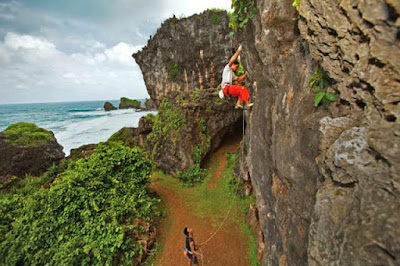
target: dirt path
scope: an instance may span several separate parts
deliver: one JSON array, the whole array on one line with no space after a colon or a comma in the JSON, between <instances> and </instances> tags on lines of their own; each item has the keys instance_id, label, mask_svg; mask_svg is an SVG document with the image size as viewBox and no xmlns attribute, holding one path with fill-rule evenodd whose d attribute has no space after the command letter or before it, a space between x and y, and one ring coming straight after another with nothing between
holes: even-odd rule
<instances>
[{"instance_id":1,"label":"dirt path","mask_svg":"<svg viewBox=\"0 0 400 266\"><path fill-rule=\"evenodd\" d=\"M151 189L156 191L165 205L167 213L166 217L162 220L158 228L158 240L162 248L155 261L157 265L188 265L188 259L184 257L183 252L185 240L183 233L184 226L188 226L194 229L194 238L197 244L204 242L212 235L216 228L211 226L210 217L205 217L199 218L191 214L185 205L185 201L190 200L190 198L183 199L178 193L171 188L164 186L154 181L151 185ZM207 244L201 247L204 257L204 265L248 265L249 263L246 257L246 240L236 223L228 222ZM224 170L226 161L225 152L235 152L239 146L240 139L232 138L211 156L209 160L217 160L218 164L213 176L213 181L209 184L215 184L217 179L221 177L221 174ZM214 210L217 211L227 211L225 210ZM213 185L208 188L212 189ZM202 265L200 261L198 265Z\"/></svg>"}]
</instances>

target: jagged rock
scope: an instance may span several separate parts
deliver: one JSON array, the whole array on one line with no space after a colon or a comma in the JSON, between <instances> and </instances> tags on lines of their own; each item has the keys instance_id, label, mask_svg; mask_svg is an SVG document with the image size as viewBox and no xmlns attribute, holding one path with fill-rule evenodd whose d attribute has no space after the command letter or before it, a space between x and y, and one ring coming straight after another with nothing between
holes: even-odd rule
<instances>
[{"instance_id":1,"label":"jagged rock","mask_svg":"<svg viewBox=\"0 0 400 266\"><path fill-rule=\"evenodd\" d=\"M132 108L137 109L141 109L141 102L137 100L133 100L125 97L122 97L120 100L119 109L127 109Z\"/></svg>"},{"instance_id":2,"label":"jagged rock","mask_svg":"<svg viewBox=\"0 0 400 266\"><path fill-rule=\"evenodd\" d=\"M33 124L27 123L18 123L10 126L4 131L0 133L0 184L9 180L12 176L16 176L22 178L27 174L38 176L47 170L53 163L57 163L64 158L63 148L56 140L53 133L44 129L40 128Z\"/></svg>"},{"instance_id":3,"label":"jagged rock","mask_svg":"<svg viewBox=\"0 0 400 266\"><path fill-rule=\"evenodd\" d=\"M104 107L105 111L117 110L117 109L113 104L109 102L105 102Z\"/></svg>"},{"instance_id":4,"label":"jagged rock","mask_svg":"<svg viewBox=\"0 0 400 266\"><path fill-rule=\"evenodd\" d=\"M262 252L261 261L263 265L398 265L400 258L400 219L399 215L400 167L400 127L398 118L400 113L400 63L399 20L400 8L398 1L371 0L367 1L332 1L300 0L299 15L292 6L292 0L277 1L257 0L258 13L238 34L238 38L244 45L241 59L247 69L254 84L255 105L249 117L244 146L246 159L240 175L249 175L254 189L259 216L262 238L259 242ZM331 89L338 92L340 99L327 110L313 107L313 95L307 83L307 77L316 65L315 59L320 62L334 82Z\"/></svg>"},{"instance_id":5,"label":"jagged rock","mask_svg":"<svg viewBox=\"0 0 400 266\"><path fill-rule=\"evenodd\" d=\"M142 70L147 89L151 98L158 107L164 97L172 102L180 91L217 87L221 80L221 74L224 67L232 54L232 39L228 25L229 19L226 12L221 12L205 11L204 13L181 19L171 18L165 21L154 36L142 50L132 55ZM220 22L216 24L212 23L212 18L216 15L220 17Z\"/></svg>"},{"instance_id":6,"label":"jagged rock","mask_svg":"<svg viewBox=\"0 0 400 266\"><path fill-rule=\"evenodd\" d=\"M233 108L234 103L228 100L220 101L215 88L220 84L222 71L232 55L232 39L228 25L228 16L226 12L205 11L201 14L182 19L172 18L165 21L155 35L144 48L133 56L141 68L149 95L156 105L162 123L150 135L146 147L153 159L163 171L174 175L195 163L195 153L201 154L201 159L220 145L222 139L233 130L241 118L242 112ZM211 18L216 16L220 16L220 21L214 25ZM162 104L163 100L168 101L169 107L163 109ZM170 121L172 116L177 118L175 124ZM162 112L170 112L164 116Z\"/></svg>"},{"instance_id":7,"label":"jagged rock","mask_svg":"<svg viewBox=\"0 0 400 266\"><path fill-rule=\"evenodd\" d=\"M131 147L141 147L145 148L145 142L149 133L152 131L153 122L149 119L145 117L141 117L139 121L139 124L137 128L131 127L125 127L121 129L110 137L107 142L117 142L119 141L124 143L124 145Z\"/></svg>"}]
</instances>

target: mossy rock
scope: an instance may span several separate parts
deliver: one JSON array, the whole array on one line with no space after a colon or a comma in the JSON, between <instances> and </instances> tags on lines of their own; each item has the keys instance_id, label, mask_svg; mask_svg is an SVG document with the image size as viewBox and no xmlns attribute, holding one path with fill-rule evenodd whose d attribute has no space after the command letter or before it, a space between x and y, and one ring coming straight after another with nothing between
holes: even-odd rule
<instances>
[{"instance_id":1,"label":"mossy rock","mask_svg":"<svg viewBox=\"0 0 400 266\"><path fill-rule=\"evenodd\" d=\"M135 138L135 128L124 127L112 135L107 141L108 142L122 142L125 146L132 147L137 146L138 140L137 142L137 138Z\"/></svg>"},{"instance_id":2,"label":"mossy rock","mask_svg":"<svg viewBox=\"0 0 400 266\"><path fill-rule=\"evenodd\" d=\"M5 130L3 132L4 138L5 136L5 141L10 143L15 146L34 147L44 145L49 143L55 141L54 135L52 132L42 128L40 128L32 123L21 122L11 125Z\"/></svg>"},{"instance_id":3,"label":"mossy rock","mask_svg":"<svg viewBox=\"0 0 400 266\"><path fill-rule=\"evenodd\" d=\"M122 109L133 108L137 109L141 109L141 102L137 100L133 100L125 97L122 97L120 100L119 108Z\"/></svg>"}]
</instances>

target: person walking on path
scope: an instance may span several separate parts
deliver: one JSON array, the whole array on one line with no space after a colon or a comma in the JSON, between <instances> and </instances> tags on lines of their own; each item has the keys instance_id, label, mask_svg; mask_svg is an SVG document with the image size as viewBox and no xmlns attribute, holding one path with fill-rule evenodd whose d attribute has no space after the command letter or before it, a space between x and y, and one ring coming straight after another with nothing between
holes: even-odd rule
<instances>
[{"instance_id":1,"label":"person walking on path","mask_svg":"<svg viewBox=\"0 0 400 266\"><path fill-rule=\"evenodd\" d=\"M242 103L243 101L246 107L249 108L254 104L249 102L250 96L248 89L240 84L248 75L248 72L238 77L233 73L238 69L239 65L239 61L237 59L239 55L242 50L242 46L241 44L228 63L224 68L222 76L221 90L219 92L219 96L222 100L225 97L238 97L238 99L235 108L243 108Z\"/></svg>"},{"instance_id":2,"label":"person walking on path","mask_svg":"<svg viewBox=\"0 0 400 266\"><path fill-rule=\"evenodd\" d=\"M184 254L189 260L189 265L198 264L197 256L202 256L200 253L195 250L195 244L193 236L194 232L195 231L191 228L189 228L185 227L184 232L184 233L186 237L186 241L185 245Z\"/></svg>"}]
</instances>

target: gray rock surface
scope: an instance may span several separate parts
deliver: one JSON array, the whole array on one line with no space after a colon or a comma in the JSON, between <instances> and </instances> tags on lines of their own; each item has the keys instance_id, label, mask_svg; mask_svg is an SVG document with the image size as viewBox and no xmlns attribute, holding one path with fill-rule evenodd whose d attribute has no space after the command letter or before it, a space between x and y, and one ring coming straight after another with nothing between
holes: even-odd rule
<instances>
[{"instance_id":1,"label":"gray rock surface","mask_svg":"<svg viewBox=\"0 0 400 266\"><path fill-rule=\"evenodd\" d=\"M194 15L188 18L178 19L174 17L166 20L158 30L154 37L152 37L142 51L137 52L133 56L143 72L145 84L151 98L158 107L164 97L172 101L180 91L186 91L207 88L215 88L221 83L221 73L227 61L232 54L232 37L229 35L230 31L228 24L229 19L226 12L220 12L206 11L199 15ZM215 25L211 21L213 16L220 16L221 21Z\"/></svg>"},{"instance_id":2,"label":"gray rock surface","mask_svg":"<svg viewBox=\"0 0 400 266\"><path fill-rule=\"evenodd\" d=\"M245 66L251 73L255 105L247 118L248 124L244 146L246 158L245 165L240 166L242 178L246 180L250 177L255 195L260 227L259 249L262 265L398 265L400 261L400 203L399 198L400 146L399 100L400 88L399 62L400 2L378 0L332 1L300 0L299 14L291 5L293 0L276 1L255 0L259 13L238 34L238 40L245 45L241 56ZM307 84L307 78L318 61L333 80L332 91L336 91L340 99L327 110L312 107L314 95Z\"/></svg>"},{"instance_id":3,"label":"gray rock surface","mask_svg":"<svg viewBox=\"0 0 400 266\"><path fill-rule=\"evenodd\" d=\"M218 97L216 88L221 81L222 70L232 55L232 39L228 25L228 16L226 12L205 11L201 14L182 19L172 18L166 20L144 48L133 56L141 68L149 95L158 108L159 114L164 111L160 107L163 99L167 100L172 106L168 112L178 113L182 115L183 124L178 126L168 125L169 121L168 115L163 119L164 127L163 132L153 136L145 145L153 159L163 171L174 175L195 163L194 153L196 148L201 147L202 159L212 150L218 147L225 136L230 133L241 120L242 112L234 109L234 102L227 99L222 101ZM217 15L221 20L214 24L211 19ZM201 130L201 120L206 130Z\"/></svg>"}]
</instances>

